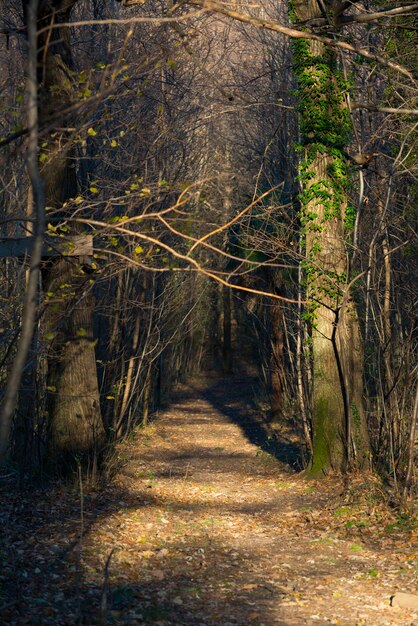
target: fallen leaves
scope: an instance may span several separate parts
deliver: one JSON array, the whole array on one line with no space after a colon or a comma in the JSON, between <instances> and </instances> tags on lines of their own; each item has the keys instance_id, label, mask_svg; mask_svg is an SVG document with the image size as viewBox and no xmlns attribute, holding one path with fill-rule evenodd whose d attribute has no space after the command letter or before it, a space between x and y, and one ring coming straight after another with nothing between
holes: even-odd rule
<instances>
[{"instance_id":1,"label":"fallen leaves","mask_svg":"<svg viewBox=\"0 0 418 626\"><path fill-rule=\"evenodd\" d=\"M96 624L103 591L104 567L110 551L116 547L110 565L107 597L109 624L206 625L279 623L384 624L409 625L416 616L388 605L389 597L399 588L415 592L417 528L411 515L401 518L378 497L374 482L354 477L348 488L337 478L311 482L290 474L276 461L270 463L227 417L202 397L182 403L188 410L178 410L175 404L147 432L123 444L121 451L127 460L119 474L101 491L86 493L84 505L84 533L80 542L80 516L77 492L57 486L47 494L15 494L9 488L6 508L0 511L3 530L0 598L2 617L11 626L21 625L19 607L9 600L19 587L24 605L35 623L63 626L80 621L80 613L85 623ZM236 406L240 407L242 390L238 390Z\"/></svg>"}]
</instances>

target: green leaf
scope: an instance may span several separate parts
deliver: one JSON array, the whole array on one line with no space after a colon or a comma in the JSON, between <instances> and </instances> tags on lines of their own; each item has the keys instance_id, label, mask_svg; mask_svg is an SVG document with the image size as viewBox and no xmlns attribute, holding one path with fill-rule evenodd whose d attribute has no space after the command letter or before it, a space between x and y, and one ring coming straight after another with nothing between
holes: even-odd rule
<instances>
[{"instance_id":1,"label":"green leaf","mask_svg":"<svg viewBox=\"0 0 418 626\"><path fill-rule=\"evenodd\" d=\"M97 135L97 133L94 129L90 127L87 132L88 135L93 137Z\"/></svg>"}]
</instances>

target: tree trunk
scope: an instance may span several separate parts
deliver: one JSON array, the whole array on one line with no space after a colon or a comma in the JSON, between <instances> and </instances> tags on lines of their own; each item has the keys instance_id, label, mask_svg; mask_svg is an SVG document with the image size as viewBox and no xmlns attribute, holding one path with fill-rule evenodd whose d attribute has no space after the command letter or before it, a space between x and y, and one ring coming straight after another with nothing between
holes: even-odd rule
<instances>
[{"instance_id":1,"label":"tree trunk","mask_svg":"<svg viewBox=\"0 0 418 626\"><path fill-rule=\"evenodd\" d=\"M326 473L330 470L343 471L355 465L362 468L367 464L369 448L363 401L363 351L359 325L355 306L347 289L349 269L345 241L350 213L348 209L348 178L343 151L348 141L351 128L349 114L343 95L343 80L338 68L334 52L316 41L298 40L294 45L294 65L299 85L299 108L304 158L300 166L300 176L303 187L301 195L301 216L306 253L305 271L312 329L313 387L313 456L311 474ZM301 22L321 17L320 5L316 0L298 1L293 3L296 20Z\"/></svg>"},{"instance_id":2,"label":"tree trunk","mask_svg":"<svg viewBox=\"0 0 418 626\"><path fill-rule=\"evenodd\" d=\"M48 463L53 469L62 471L67 463L73 463L75 458L90 454L96 447L103 435L103 428L101 420L93 332L94 299L90 283L90 277L84 274L80 262L75 258L63 257L50 261L43 271L43 285L48 302L43 319L46 339L48 343L47 409L49 420L49 438L47 446ZM51 123L49 117L74 103L75 91L72 76L73 68L70 40L70 29L65 27L47 30L38 37L38 72L40 88L40 102L41 124ZM56 131L48 136L42 171L45 187L46 206L56 208L60 220L70 217L63 205L68 199L76 197L78 191L72 138L63 131ZM70 13L77 0L55 1L47 3L42 3L38 10L38 30L69 20ZM26 16L27 1L23 5ZM63 126L62 121L58 121L56 126Z\"/></svg>"},{"instance_id":3,"label":"tree trunk","mask_svg":"<svg viewBox=\"0 0 418 626\"><path fill-rule=\"evenodd\" d=\"M282 304L280 300L272 300L270 304L272 330L271 328L271 348L272 352L271 357L271 417L273 422L279 423L283 417L284 409L285 372L284 363L284 339L283 316ZM275 293L280 294L281 286L277 272L272 279L272 289Z\"/></svg>"},{"instance_id":4,"label":"tree trunk","mask_svg":"<svg viewBox=\"0 0 418 626\"><path fill-rule=\"evenodd\" d=\"M223 315L223 336L222 351L223 371L224 375L230 375L232 372L232 334L231 330L232 314L232 291L229 287L223 286L222 289Z\"/></svg>"}]
</instances>

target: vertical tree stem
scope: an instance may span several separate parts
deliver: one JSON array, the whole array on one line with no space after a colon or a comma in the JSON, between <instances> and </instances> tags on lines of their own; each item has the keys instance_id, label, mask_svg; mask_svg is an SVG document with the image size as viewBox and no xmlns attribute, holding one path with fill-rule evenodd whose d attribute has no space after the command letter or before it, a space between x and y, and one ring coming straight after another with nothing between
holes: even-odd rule
<instances>
[{"instance_id":1,"label":"vertical tree stem","mask_svg":"<svg viewBox=\"0 0 418 626\"><path fill-rule=\"evenodd\" d=\"M33 198L32 211L34 215L34 241L29 268L29 272L23 306L21 330L16 355L7 382L5 394L0 413L0 462L6 459L9 446L12 420L16 405L20 385L24 368L34 332L36 317L38 289L45 223L45 204L44 185L38 168L38 94L37 71L37 22L38 0L31 0L28 7L28 40L29 44L27 82L27 112L29 133L27 159L27 167L31 185Z\"/></svg>"}]
</instances>

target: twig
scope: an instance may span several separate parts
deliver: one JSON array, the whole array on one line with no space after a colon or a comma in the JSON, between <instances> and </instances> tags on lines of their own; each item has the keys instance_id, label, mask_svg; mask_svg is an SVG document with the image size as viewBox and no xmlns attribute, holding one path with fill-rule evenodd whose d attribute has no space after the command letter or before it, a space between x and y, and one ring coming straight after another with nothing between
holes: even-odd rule
<instances>
[{"instance_id":1,"label":"twig","mask_svg":"<svg viewBox=\"0 0 418 626\"><path fill-rule=\"evenodd\" d=\"M277 32L294 39L304 39L321 42L323 44L334 48L338 48L359 55L376 62L383 66L388 67L398 72L414 81L414 77L410 71L397 63L389 60L378 54L373 53L369 50L363 47L359 47L340 40L333 39L312 33L285 26L276 21L262 19L230 9L225 3L212 0L188 0L188 4L203 8L209 13L213 12L225 15L243 23L275 32Z\"/></svg>"},{"instance_id":2,"label":"twig","mask_svg":"<svg viewBox=\"0 0 418 626\"><path fill-rule=\"evenodd\" d=\"M76 582L78 594L78 622L81 626L82 620L81 591L81 562L83 545L84 529L84 498L82 474L81 462L77 459L77 470L79 487L80 507L80 533L77 553L76 574L77 580Z\"/></svg>"},{"instance_id":3,"label":"twig","mask_svg":"<svg viewBox=\"0 0 418 626\"><path fill-rule=\"evenodd\" d=\"M100 626L107 626L107 608L108 610L107 600L109 584L109 571L111 559L114 553L115 549L113 547L107 558L105 565L103 577L103 582L101 595L100 612L100 618L99 622Z\"/></svg>"}]
</instances>

